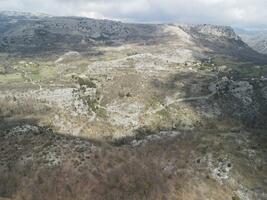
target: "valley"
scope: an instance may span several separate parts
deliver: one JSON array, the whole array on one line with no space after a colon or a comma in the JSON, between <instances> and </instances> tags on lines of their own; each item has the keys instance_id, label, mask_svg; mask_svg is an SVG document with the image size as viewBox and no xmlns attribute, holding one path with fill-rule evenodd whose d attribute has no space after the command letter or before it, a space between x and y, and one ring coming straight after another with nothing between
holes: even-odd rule
<instances>
[{"instance_id":1,"label":"valley","mask_svg":"<svg viewBox=\"0 0 267 200\"><path fill-rule=\"evenodd\" d=\"M0 187L0 200L21 199L33 200L40 199L117 199L161 199L190 200L207 199L226 200L263 200L267 198L267 134L267 56L251 49L230 27L210 25L148 24L130 24L114 21L72 17L39 16L23 13L14 14L0 13Z\"/></svg>"}]
</instances>

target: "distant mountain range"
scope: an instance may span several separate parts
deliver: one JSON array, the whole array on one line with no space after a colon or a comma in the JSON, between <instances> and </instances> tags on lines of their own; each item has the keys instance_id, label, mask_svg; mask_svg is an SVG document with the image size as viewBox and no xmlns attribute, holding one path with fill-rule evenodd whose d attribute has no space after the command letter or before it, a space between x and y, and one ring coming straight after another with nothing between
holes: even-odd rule
<instances>
[{"instance_id":1,"label":"distant mountain range","mask_svg":"<svg viewBox=\"0 0 267 200\"><path fill-rule=\"evenodd\" d=\"M261 53L266 54L267 54L267 30L249 30L239 29L235 29L238 34L239 34L243 41L244 41L255 50Z\"/></svg>"}]
</instances>

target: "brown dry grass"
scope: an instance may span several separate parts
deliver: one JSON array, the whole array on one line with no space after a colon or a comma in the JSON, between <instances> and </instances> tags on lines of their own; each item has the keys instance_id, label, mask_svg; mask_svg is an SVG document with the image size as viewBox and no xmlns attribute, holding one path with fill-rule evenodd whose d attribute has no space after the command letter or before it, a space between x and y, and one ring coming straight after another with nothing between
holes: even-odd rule
<instances>
[{"instance_id":1,"label":"brown dry grass","mask_svg":"<svg viewBox=\"0 0 267 200\"><path fill-rule=\"evenodd\" d=\"M231 199L233 192L227 185L220 185L214 180L206 177L210 172L206 169L198 169L196 165L196 159L204 156L195 135L190 134L182 140L167 140L150 143L144 146L133 149L127 146L123 147L116 147L103 144L99 144L96 151L92 153L80 152L66 140L65 146L62 146L56 142L51 141L48 145L57 146L58 150L53 150L48 146L49 151L59 152L64 161L61 166L48 167L42 162L36 160L30 165L21 165L20 159L14 157L11 167L7 173L1 174L0 185L1 196L18 200L86 200L161 200L165 199L176 200L219 199L220 200ZM47 141L44 136L38 136L38 140L31 138L14 142L26 144L28 150L20 154L25 154L31 152L30 144L25 141L34 141L35 149L45 149ZM14 155L19 154L13 151ZM38 153L33 150L36 155Z\"/></svg>"}]
</instances>

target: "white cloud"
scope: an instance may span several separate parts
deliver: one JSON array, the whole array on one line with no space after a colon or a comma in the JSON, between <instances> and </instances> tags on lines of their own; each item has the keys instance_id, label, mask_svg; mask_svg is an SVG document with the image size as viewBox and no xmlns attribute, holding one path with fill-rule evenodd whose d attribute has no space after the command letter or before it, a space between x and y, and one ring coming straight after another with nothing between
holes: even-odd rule
<instances>
[{"instance_id":1,"label":"white cloud","mask_svg":"<svg viewBox=\"0 0 267 200\"><path fill-rule=\"evenodd\" d=\"M50 0L0 0L0 10L13 10L35 12L41 12L56 15L69 15L82 16L96 18L102 18L117 19L126 21L141 22L167 22L190 23L209 23L240 26L253 27L267 27L267 0L131 0Z\"/></svg>"}]
</instances>

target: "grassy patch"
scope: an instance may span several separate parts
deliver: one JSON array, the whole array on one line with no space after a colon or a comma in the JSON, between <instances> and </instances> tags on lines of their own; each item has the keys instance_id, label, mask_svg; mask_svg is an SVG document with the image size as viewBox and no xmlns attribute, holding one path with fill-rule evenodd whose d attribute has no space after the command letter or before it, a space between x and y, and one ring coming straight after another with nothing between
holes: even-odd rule
<instances>
[{"instance_id":1,"label":"grassy patch","mask_svg":"<svg viewBox=\"0 0 267 200\"><path fill-rule=\"evenodd\" d=\"M54 66L44 64L40 63L33 63L29 64L19 65L17 70L19 71L26 76L25 79L27 76L29 77L33 80L35 81L40 80L45 80L53 78L55 78L57 74L57 72Z\"/></svg>"},{"instance_id":2,"label":"grassy patch","mask_svg":"<svg viewBox=\"0 0 267 200\"><path fill-rule=\"evenodd\" d=\"M233 77L238 78L259 78L267 75L267 66L254 66L250 65L252 66L245 66L247 67L240 66L232 67L232 69L231 73Z\"/></svg>"},{"instance_id":3,"label":"grassy patch","mask_svg":"<svg viewBox=\"0 0 267 200\"><path fill-rule=\"evenodd\" d=\"M41 68L39 72L41 78L44 79L54 78L56 76L56 72L55 68L46 66L46 67Z\"/></svg>"},{"instance_id":4,"label":"grassy patch","mask_svg":"<svg viewBox=\"0 0 267 200\"><path fill-rule=\"evenodd\" d=\"M96 111L97 115L102 118L107 118L107 113L106 109L99 107L98 108Z\"/></svg>"},{"instance_id":5,"label":"grassy patch","mask_svg":"<svg viewBox=\"0 0 267 200\"><path fill-rule=\"evenodd\" d=\"M253 64L251 62L247 62L241 61L236 60L223 57L214 57L216 58L212 58L214 59L212 60L215 65L223 65L232 66L230 67L235 66L248 66Z\"/></svg>"},{"instance_id":6,"label":"grassy patch","mask_svg":"<svg viewBox=\"0 0 267 200\"><path fill-rule=\"evenodd\" d=\"M4 74L6 75L0 74L0 82L3 83L18 82L24 81L23 80L23 76L22 78L21 74L15 73L17 74Z\"/></svg>"}]
</instances>

